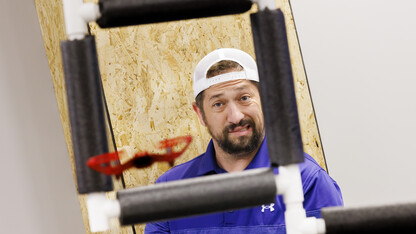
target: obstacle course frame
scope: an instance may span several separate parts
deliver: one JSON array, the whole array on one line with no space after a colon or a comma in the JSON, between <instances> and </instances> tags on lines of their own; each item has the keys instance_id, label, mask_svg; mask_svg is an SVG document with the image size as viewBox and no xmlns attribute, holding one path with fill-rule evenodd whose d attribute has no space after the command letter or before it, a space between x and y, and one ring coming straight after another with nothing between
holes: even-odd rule
<instances>
[{"instance_id":1,"label":"obstacle course frame","mask_svg":"<svg viewBox=\"0 0 416 234\"><path fill-rule=\"evenodd\" d=\"M301 203L304 197L296 181L299 175L297 164L303 161L301 154L303 152L298 121L296 103L294 98L293 79L291 74L290 59L286 43L279 39L286 39L284 24L277 22L284 22L283 16L280 10L274 10L272 1L258 1L259 11L252 16L253 34L260 74L260 84L262 96L263 107L277 107L276 109L272 108L270 112L265 111L266 129L277 129L276 132L281 135L269 137L269 148L272 165L281 168L287 168L287 173L283 172L277 176L276 183L270 182L265 186L269 188L278 188L276 193L286 194L290 190L280 189L278 181L294 177L293 190L287 202ZM84 40L85 30L82 29L87 21L98 17L97 22L104 21L111 11L112 7L107 8L107 14L100 15L100 11L107 1L102 1L97 5L77 3L66 1L65 13L69 41L75 42ZM98 188L94 187L101 181L93 176L78 173L85 166L80 159L80 163L76 162L78 183L93 184L94 188L78 191L87 194L108 191L108 184ZM73 51L79 50L75 46L63 52L66 74L74 71L69 64L77 64L80 71L79 77L83 74L94 74L98 71L91 72L91 66L85 63L79 62L78 58L69 56L65 59L65 54L69 54ZM301 216L292 218L297 221L286 223L298 224L305 222L311 225L308 230L315 228L316 233L322 233L322 220L318 220L314 223ZM167 7L174 2L177 7L182 4L184 8L192 9L192 1L155 1L152 3ZM143 9L143 5L136 3L141 1L126 1L114 1L134 12L134 9ZM233 180L228 175L214 179L223 180L224 192ZM238 5L238 1L210 1L207 6L215 8L220 3L228 2ZM88 137L82 137L74 140L74 144L88 145ZM288 226L288 233L303 233L294 225ZM118 198L126 197L134 201L134 198L127 196L128 192L120 191ZM148 189L154 194L158 194L159 184ZM115 26L125 26L134 20L130 19L125 21L125 25L119 23ZM83 93L87 88L83 85L78 84ZM282 141L282 136L290 136L288 141ZM259 204L267 203L267 200L258 199ZM85 51L94 51L91 44ZM81 9L82 14L78 15L78 11L72 9ZM132 193L134 197L140 197L140 194ZM67 79L67 83L74 82L71 78ZM174 15L167 20L176 20ZM273 92L272 88L276 88L280 92ZM272 96L276 93L283 96L279 97ZM168 193L173 189L161 190ZM230 195L238 192L230 190ZM123 216L123 208L118 215ZM270 104L265 104L264 100L270 101ZM117 11L119 7L115 6L113 10ZM71 126L75 117L71 117ZM266 178L275 178L272 174ZM270 149L270 145L278 146ZM195 208L199 213L202 209ZM98 100L97 105L103 105ZM76 155L76 161L81 157ZM242 3L247 3L247 1L239 1ZM73 102L79 104L80 100ZM95 114L100 115L95 109ZM81 117L79 122L84 122ZM88 157L88 152L83 157ZM283 152L275 152L282 149ZM196 180L195 185L200 181ZM105 146L101 150L105 151Z\"/></svg>"}]
</instances>

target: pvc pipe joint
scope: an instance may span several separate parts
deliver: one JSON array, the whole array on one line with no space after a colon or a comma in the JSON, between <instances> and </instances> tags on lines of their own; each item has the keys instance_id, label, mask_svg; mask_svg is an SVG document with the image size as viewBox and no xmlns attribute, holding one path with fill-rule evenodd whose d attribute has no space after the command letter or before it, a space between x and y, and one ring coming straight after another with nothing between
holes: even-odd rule
<instances>
[{"instance_id":1,"label":"pvc pipe joint","mask_svg":"<svg viewBox=\"0 0 416 234\"><path fill-rule=\"evenodd\" d=\"M258 10L260 11L261 10L265 10L267 7L269 10L273 10L277 8L276 7L275 0L255 0L255 2L256 2L258 6Z\"/></svg>"},{"instance_id":2,"label":"pvc pipe joint","mask_svg":"<svg viewBox=\"0 0 416 234\"><path fill-rule=\"evenodd\" d=\"M88 215L89 219L90 229L93 232L105 231L110 229L110 219L119 217L121 212L120 205L118 200L111 200L106 197L105 193L92 193L87 195L86 204L87 202Z\"/></svg>"},{"instance_id":3,"label":"pvc pipe joint","mask_svg":"<svg viewBox=\"0 0 416 234\"><path fill-rule=\"evenodd\" d=\"M63 0L64 15L66 28L66 33L69 40L78 40L84 38L88 32L87 27L88 22L94 21L100 17L100 14L98 5L93 3L83 3L83 0Z\"/></svg>"},{"instance_id":4,"label":"pvc pipe joint","mask_svg":"<svg viewBox=\"0 0 416 234\"><path fill-rule=\"evenodd\" d=\"M304 199L301 176L300 171L298 164L291 164L293 165L283 166L279 167L279 173L276 177L277 190L279 194L283 195L283 199L286 207L285 215L286 227L287 234L313 234L322 233L322 223L313 218L306 218L306 212L303 207L303 203ZM325 229L325 224L323 224L323 225Z\"/></svg>"},{"instance_id":5,"label":"pvc pipe joint","mask_svg":"<svg viewBox=\"0 0 416 234\"><path fill-rule=\"evenodd\" d=\"M283 195L284 201L286 205L297 204L302 204L304 199L302 183L300 171L298 164L293 164L286 166L279 166L279 173L276 177L276 185L278 189L279 194Z\"/></svg>"},{"instance_id":6,"label":"pvc pipe joint","mask_svg":"<svg viewBox=\"0 0 416 234\"><path fill-rule=\"evenodd\" d=\"M98 4L97 4L89 2L88 3L84 3L79 10L79 13L81 17L86 21L84 22L92 22L97 20L101 15Z\"/></svg>"},{"instance_id":7,"label":"pvc pipe joint","mask_svg":"<svg viewBox=\"0 0 416 234\"><path fill-rule=\"evenodd\" d=\"M300 233L305 234L325 234L326 232L325 221L322 219L318 219L315 217L310 217L305 219L304 219L299 227Z\"/></svg>"}]
</instances>

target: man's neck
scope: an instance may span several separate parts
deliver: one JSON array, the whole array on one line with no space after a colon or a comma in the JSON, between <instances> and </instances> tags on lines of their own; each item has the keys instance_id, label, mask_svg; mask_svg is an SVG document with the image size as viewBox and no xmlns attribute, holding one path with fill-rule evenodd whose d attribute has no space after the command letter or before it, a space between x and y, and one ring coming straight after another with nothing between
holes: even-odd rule
<instances>
[{"instance_id":1,"label":"man's neck","mask_svg":"<svg viewBox=\"0 0 416 234\"><path fill-rule=\"evenodd\" d=\"M251 153L235 155L233 154L229 154L221 149L215 141L213 141L214 144L216 160L219 166L223 169L228 172L234 172L243 171L250 163L256 154L258 150L258 148L252 152Z\"/></svg>"}]
</instances>

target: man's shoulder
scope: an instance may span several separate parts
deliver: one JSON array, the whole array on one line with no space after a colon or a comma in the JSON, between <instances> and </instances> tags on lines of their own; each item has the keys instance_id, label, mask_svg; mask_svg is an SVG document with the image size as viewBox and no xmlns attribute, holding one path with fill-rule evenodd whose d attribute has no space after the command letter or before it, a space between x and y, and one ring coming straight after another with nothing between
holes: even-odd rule
<instances>
[{"instance_id":1,"label":"man's shoulder","mask_svg":"<svg viewBox=\"0 0 416 234\"><path fill-rule=\"evenodd\" d=\"M334 186L339 190L338 186L335 180L329 176L329 175L326 170L325 170L309 155L305 153L305 162L300 164L301 175L304 187L304 189L306 189L311 186L316 186L316 183L319 183L321 187L322 186L329 186L333 187Z\"/></svg>"},{"instance_id":2,"label":"man's shoulder","mask_svg":"<svg viewBox=\"0 0 416 234\"><path fill-rule=\"evenodd\" d=\"M305 165L311 168L316 169L322 169L322 168L316 161L313 157L306 153L304 153L305 161Z\"/></svg>"},{"instance_id":3,"label":"man's shoulder","mask_svg":"<svg viewBox=\"0 0 416 234\"><path fill-rule=\"evenodd\" d=\"M336 181L332 179L326 171L309 155L305 154L305 162L300 164L301 173L305 198L305 204L304 202L305 209L310 210L308 211L319 210L323 207L334 206L343 206L343 201L341 191Z\"/></svg>"},{"instance_id":4,"label":"man's shoulder","mask_svg":"<svg viewBox=\"0 0 416 234\"><path fill-rule=\"evenodd\" d=\"M156 183L165 182L183 179L190 178L198 176L198 169L200 165L201 160L205 157L205 153L204 153L184 163L178 165L170 169L159 177L156 182Z\"/></svg>"},{"instance_id":5,"label":"man's shoulder","mask_svg":"<svg viewBox=\"0 0 416 234\"><path fill-rule=\"evenodd\" d=\"M304 160L304 162L300 164L300 168L302 175L302 177L309 177L313 176L319 172L326 172L315 160L313 157L306 153L304 153L305 162Z\"/></svg>"}]
</instances>

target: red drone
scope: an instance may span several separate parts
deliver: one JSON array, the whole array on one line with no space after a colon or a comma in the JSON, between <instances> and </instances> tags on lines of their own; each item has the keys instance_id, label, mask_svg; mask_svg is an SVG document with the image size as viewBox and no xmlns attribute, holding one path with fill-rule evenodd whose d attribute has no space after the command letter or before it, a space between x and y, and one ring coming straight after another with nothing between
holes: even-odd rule
<instances>
[{"instance_id":1,"label":"red drone","mask_svg":"<svg viewBox=\"0 0 416 234\"><path fill-rule=\"evenodd\" d=\"M151 154L147 152L142 152L136 153L133 157L123 164L120 164L119 155L122 151L116 151L111 153L107 153L99 155L92 157L87 161L87 165L91 168L97 171L107 175L121 175L123 171L128 169L132 167L141 168L147 167L151 165L155 162L167 162L173 165L175 159L181 155L188 147L192 140L192 136L184 136L182 137L178 137L171 139L164 140L159 143L159 149L166 149L166 153L162 154ZM174 151L173 147L177 146L183 143L187 143L182 149L178 151Z\"/></svg>"}]
</instances>

